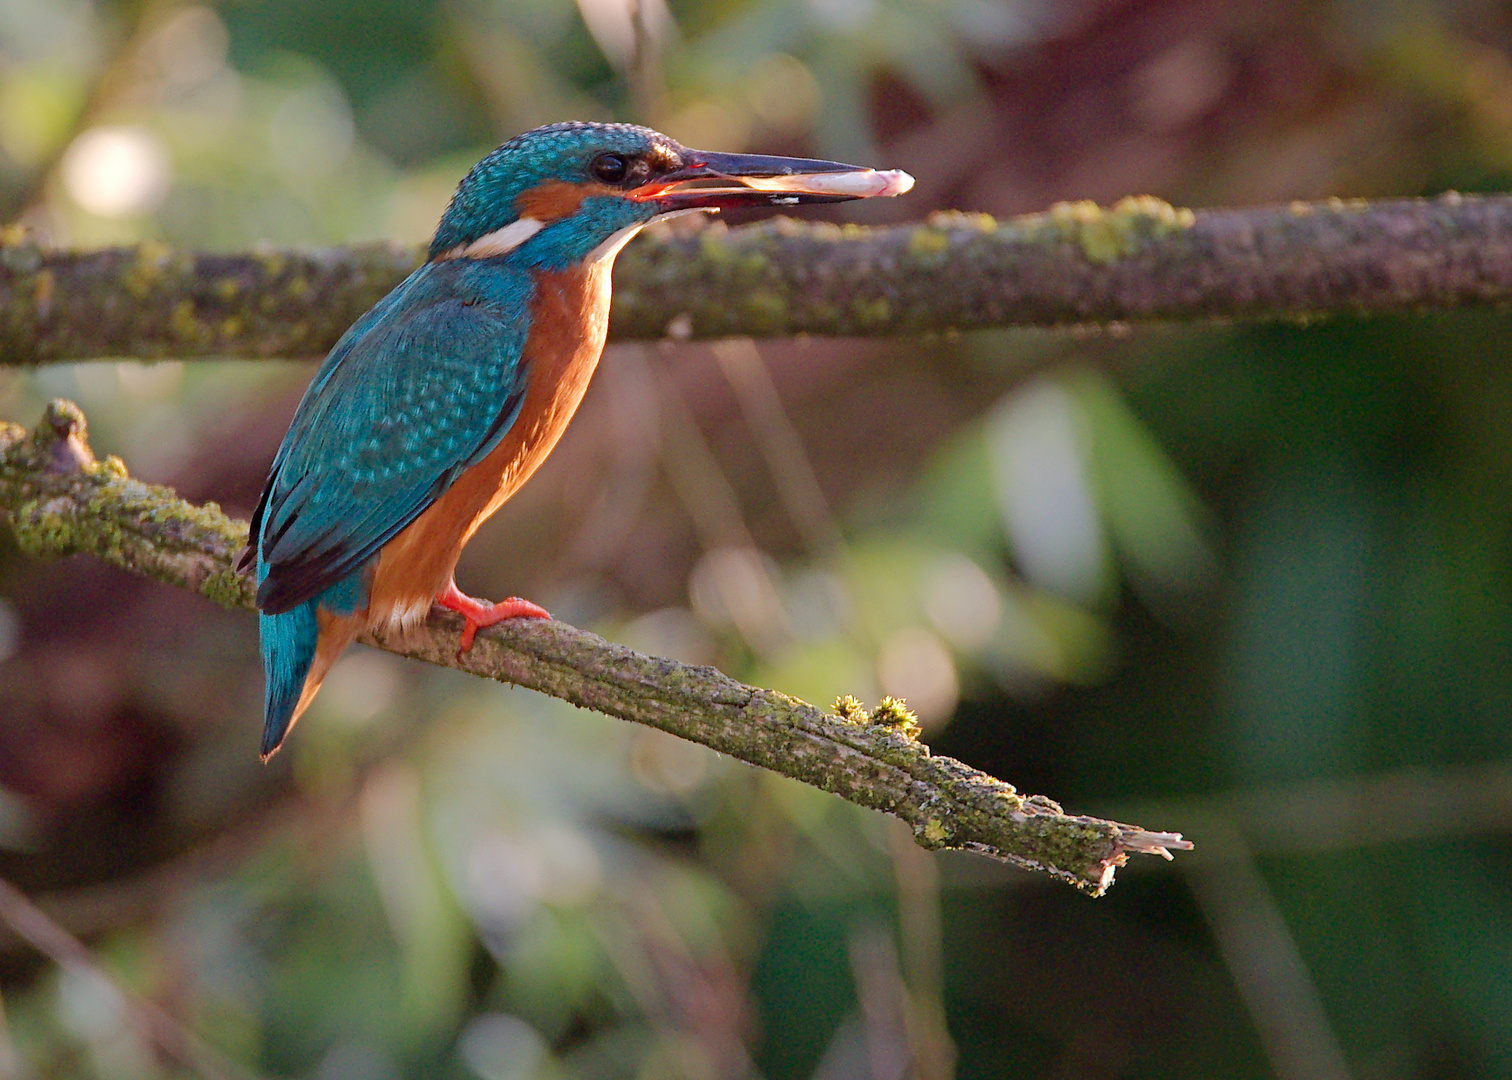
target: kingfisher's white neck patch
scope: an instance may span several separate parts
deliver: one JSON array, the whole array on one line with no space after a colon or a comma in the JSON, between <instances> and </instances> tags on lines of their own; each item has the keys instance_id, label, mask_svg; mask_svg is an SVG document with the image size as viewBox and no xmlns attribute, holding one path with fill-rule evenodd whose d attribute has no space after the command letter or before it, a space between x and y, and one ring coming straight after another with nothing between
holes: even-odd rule
<instances>
[{"instance_id":1,"label":"kingfisher's white neck patch","mask_svg":"<svg viewBox=\"0 0 1512 1080\"><path fill-rule=\"evenodd\" d=\"M497 257L515 249L543 228L543 222L531 217L522 217L507 225L484 235L468 243L457 245L441 253L438 259L467 258L479 259Z\"/></svg>"},{"instance_id":2,"label":"kingfisher's white neck patch","mask_svg":"<svg viewBox=\"0 0 1512 1080\"><path fill-rule=\"evenodd\" d=\"M718 212L716 207L697 207L681 209L657 215L651 221L639 223L620 229L611 235L588 253L584 260L584 265L592 265L606 259L612 259L646 225L671 219L689 214Z\"/></svg>"},{"instance_id":3,"label":"kingfisher's white neck patch","mask_svg":"<svg viewBox=\"0 0 1512 1080\"><path fill-rule=\"evenodd\" d=\"M605 260L614 258L618 253L647 223L637 223L616 231L589 252L584 259L584 265L590 266Z\"/></svg>"}]
</instances>

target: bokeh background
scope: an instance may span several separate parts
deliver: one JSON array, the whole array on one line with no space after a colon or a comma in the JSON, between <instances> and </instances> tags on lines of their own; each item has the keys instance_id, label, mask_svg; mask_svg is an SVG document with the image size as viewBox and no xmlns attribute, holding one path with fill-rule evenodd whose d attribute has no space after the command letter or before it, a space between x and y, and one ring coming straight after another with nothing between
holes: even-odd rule
<instances>
[{"instance_id":1,"label":"bokeh background","mask_svg":"<svg viewBox=\"0 0 1512 1080\"><path fill-rule=\"evenodd\" d=\"M975 857L926 855L890 820L660 735L530 694L354 649L272 766L255 761L261 683L253 620L83 560L35 564L0 527L0 870L90 946L92 961L57 964L0 928L0 1078L183 1076L134 1018L146 1002L245 1072L281 1077L682 1078L1512 1077L1512 516L1512 317L1481 311L1296 325L983 333L948 340L612 346L570 434L536 479L470 547L458 578L475 595L522 594L611 638L809 698L907 696L936 748L1072 808L1189 834L1197 851L1127 868L1104 900ZM230 0L214 5L119 0L0 1L0 216L65 245L155 240L204 249L424 240L464 169L505 136L560 118L638 119L706 149L804 153L908 169L920 182L906 200L834 209L832 219L880 224L948 208L1004 215L1146 192L1192 206L1504 189L1512 178L1512 8L1486 0L1363 3L1350 0L642 0L640 37L622 0ZM0 416L30 425L57 394L83 405L98 452L122 454L135 474L246 515L313 361L256 363L225 361L0 369Z\"/></svg>"}]
</instances>

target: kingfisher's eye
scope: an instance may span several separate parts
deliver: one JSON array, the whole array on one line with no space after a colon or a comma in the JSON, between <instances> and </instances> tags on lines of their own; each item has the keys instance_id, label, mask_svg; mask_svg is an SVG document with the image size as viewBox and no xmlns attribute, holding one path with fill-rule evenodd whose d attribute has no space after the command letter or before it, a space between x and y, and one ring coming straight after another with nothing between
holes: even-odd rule
<instances>
[{"instance_id":1,"label":"kingfisher's eye","mask_svg":"<svg viewBox=\"0 0 1512 1080\"><path fill-rule=\"evenodd\" d=\"M606 183L617 183L623 180L627 174L629 166L625 157L618 154L606 153L598 156L591 161L590 170L596 178Z\"/></svg>"}]
</instances>

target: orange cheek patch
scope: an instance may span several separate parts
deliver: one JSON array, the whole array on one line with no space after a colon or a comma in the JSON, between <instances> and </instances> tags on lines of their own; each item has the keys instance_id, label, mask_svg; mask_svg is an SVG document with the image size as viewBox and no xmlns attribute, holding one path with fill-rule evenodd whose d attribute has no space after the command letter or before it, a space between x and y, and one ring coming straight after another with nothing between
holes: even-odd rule
<instances>
[{"instance_id":1,"label":"orange cheek patch","mask_svg":"<svg viewBox=\"0 0 1512 1080\"><path fill-rule=\"evenodd\" d=\"M561 181L547 181L518 195L515 200L515 207L520 218L529 217L545 224L565 218L575 213L584 199L597 195L621 195L618 190L605 185L572 183Z\"/></svg>"}]
</instances>

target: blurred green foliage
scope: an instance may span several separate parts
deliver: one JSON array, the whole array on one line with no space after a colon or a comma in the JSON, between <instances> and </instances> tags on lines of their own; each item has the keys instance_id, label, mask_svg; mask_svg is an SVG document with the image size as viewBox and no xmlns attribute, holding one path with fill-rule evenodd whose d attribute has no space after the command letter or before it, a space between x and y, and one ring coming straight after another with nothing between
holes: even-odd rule
<instances>
[{"instance_id":1,"label":"blurred green foliage","mask_svg":"<svg viewBox=\"0 0 1512 1080\"><path fill-rule=\"evenodd\" d=\"M685 367L656 377L700 422L680 435L663 401L660 453L683 462L683 484L641 477L629 448L561 494L467 566L507 590L530 552L549 607L639 648L702 662L824 704L839 694L908 696L935 747L1072 807L1185 831L1199 846L1171 867L1132 867L1101 903L977 859L923 856L885 819L661 736L543 699L359 654L343 662L277 768L290 793L217 841L130 881L103 881L87 929L101 969L258 1074L319 1078L938 1077L920 1062L955 1059L954 1076L1322 1076L1340 1061L1362 1078L1512 1076L1512 900L1507 839L1512 728L1512 386L1508 316L1496 311L1295 326L1147 329L1095 338L1013 333L876 351L818 390L773 361L793 432L721 415ZM568 116L651 120L693 145L807 150L910 168L923 180L913 216L947 203L997 212L1148 187L1174 201L1271 199L1506 186L1512 153L1512 63L1505 14L1489 3L1406 9L1281 3L1245 19L1194 3L1074 4L972 0L732 0L642 5L648 37L638 51L628 6L600 0L152 3L9 0L0 9L0 206L56 241L87 245L153 238L199 248L425 238L464 168L508 133ZM228 363L0 371L0 416L28 422L54 394L80 401L99 446L154 481L264 468L240 423L276 415L307 375L303 366ZM184 737L158 807L192 823L247 795L258 687L250 620L193 624L171 654L132 660L128 697ZM89 969L27 964L7 941L0 1040L27 1076L176 1077L111 985ZM676 584L660 591L547 539L640 483L626 526ZM36 569L0 546L0 674L38 633L27 599ZM0 789L0 850L17 860L69 854L29 796ZM826 497L767 475L758 442L800 438ZM732 541L694 543L683 501L733 492ZM804 520L827 522L840 543L802 542ZM847 362L815 342L812 368ZM91 684L83 646L70 678Z\"/></svg>"}]
</instances>

